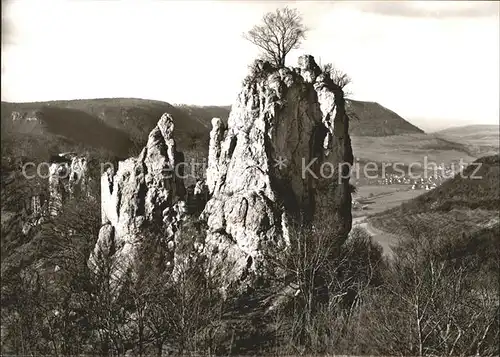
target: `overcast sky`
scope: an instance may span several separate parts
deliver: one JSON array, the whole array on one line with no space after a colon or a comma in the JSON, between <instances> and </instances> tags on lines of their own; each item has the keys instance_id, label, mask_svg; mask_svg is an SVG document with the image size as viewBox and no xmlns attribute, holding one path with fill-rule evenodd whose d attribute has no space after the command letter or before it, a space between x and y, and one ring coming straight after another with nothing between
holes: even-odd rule
<instances>
[{"instance_id":1,"label":"overcast sky","mask_svg":"<svg viewBox=\"0 0 500 357\"><path fill-rule=\"evenodd\" d=\"M430 2L424 1L386 2L338 1L268 2L260 1L147 1L89 0L85 1L10 0L2 10L2 101L31 101L107 97L138 97L177 103L208 105L229 105L235 99L250 62L259 52L240 35L258 22L264 13L286 4L299 9L310 32L302 47L289 55L287 65L295 65L298 55L305 53L312 54L323 63L332 62L353 78L351 90L355 99L379 102L424 129L434 129L457 125L476 124L497 124L499 119L499 34L499 2Z\"/></svg>"}]
</instances>

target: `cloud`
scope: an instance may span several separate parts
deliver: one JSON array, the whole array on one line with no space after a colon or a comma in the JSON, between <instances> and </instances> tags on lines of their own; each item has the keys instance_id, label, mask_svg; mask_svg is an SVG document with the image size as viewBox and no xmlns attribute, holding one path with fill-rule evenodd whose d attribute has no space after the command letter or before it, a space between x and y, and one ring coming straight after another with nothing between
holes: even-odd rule
<instances>
[{"instance_id":1,"label":"cloud","mask_svg":"<svg viewBox=\"0 0 500 357\"><path fill-rule=\"evenodd\" d=\"M369 2L362 1L349 4L361 11L380 15L419 18L434 18L438 19L453 18L499 17L500 3L496 1L403 1L379 1Z\"/></svg>"}]
</instances>

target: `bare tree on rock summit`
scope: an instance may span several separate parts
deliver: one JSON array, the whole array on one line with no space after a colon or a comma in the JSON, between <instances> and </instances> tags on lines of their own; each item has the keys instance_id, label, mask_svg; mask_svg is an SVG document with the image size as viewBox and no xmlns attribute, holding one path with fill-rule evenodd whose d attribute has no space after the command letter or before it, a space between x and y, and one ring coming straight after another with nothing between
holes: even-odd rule
<instances>
[{"instance_id":1,"label":"bare tree on rock summit","mask_svg":"<svg viewBox=\"0 0 500 357\"><path fill-rule=\"evenodd\" d=\"M305 38L305 35L308 29L304 26L301 14L295 9L285 7L265 14L260 25L255 25L251 30L244 34L244 38L259 47L263 52L264 59L279 67L284 67L286 55L293 49L297 48Z\"/></svg>"}]
</instances>

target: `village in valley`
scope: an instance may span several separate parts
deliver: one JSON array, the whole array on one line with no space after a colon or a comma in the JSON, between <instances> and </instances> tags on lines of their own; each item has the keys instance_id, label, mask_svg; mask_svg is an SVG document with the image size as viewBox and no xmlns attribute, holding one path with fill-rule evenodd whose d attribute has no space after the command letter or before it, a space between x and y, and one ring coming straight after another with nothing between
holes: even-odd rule
<instances>
[{"instance_id":1,"label":"village in valley","mask_svg":"<svg viewBox=\"0 0 500 357\"><path fill-rule=\"evenodd\" d=\"M385 207L384 200L377 201L383 197L386 198L390 196L392 198L389 202L399 202L398 196L405 199L421 194L424 191L429 191L434 189L463 169L467 165L459 166L451 163L447 165L443 164L431 166L432 170L430 169L423 173L417 174L416 172L407 175L398 173L385 173L380 177L373 178L361 177L357 178L353 183L355 185L357 193L353 196L352 207L353 211L363 211L376 209L377 204L372 207L371 205L375 203L380 203L382 207L389 208L393 205Z\"/></svg>"}]
</instances>

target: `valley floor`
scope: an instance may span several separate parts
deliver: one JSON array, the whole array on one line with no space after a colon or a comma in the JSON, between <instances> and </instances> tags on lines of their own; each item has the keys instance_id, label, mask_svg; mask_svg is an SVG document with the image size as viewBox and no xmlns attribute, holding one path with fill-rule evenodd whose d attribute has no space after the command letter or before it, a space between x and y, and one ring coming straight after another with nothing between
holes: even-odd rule
<instances>
[{"instance_id":1,"label":"valley floor","mask_svg":"<svg viewBox=\"0 0 500 357\"><path fill-rule=\"evenodd\" d=\"M353 209L353 217L366 216L375 214L397 206L404 202L412 199L428 191L422 189L412 190L410 185L367 185L363 186L357 187L357 193L352 197L361 204L362 209Z\"/></svg>"},{"instance_id":2,"label":"valley floor","mask_svg":"<svg viewBox=\"0 0 500 357\"><path fill-rule=\"evenodd\" d=\"M397 206L404 202L420 195L426 192L425 190L411 190L409 185L391 185L387 186L375 185L366 185L357 187L357 191L353 198L359 201L364 209L353 210L353 228L360 227L364 229L372 236L373 240L381 245L386 256L391 256L393 253L391 247L397 244L399 238L395 235L375 227L368 221L368 217L375 214Z\"/></svg>"}]
</instances>

